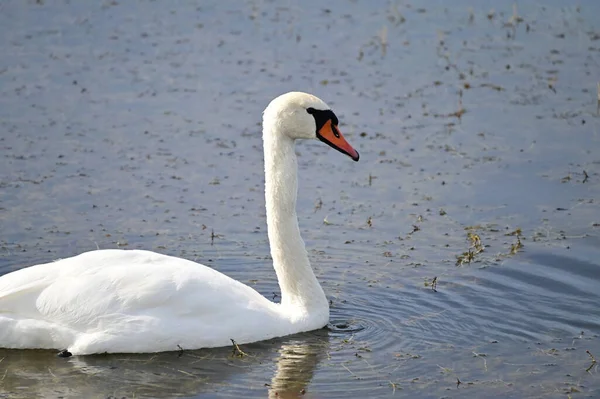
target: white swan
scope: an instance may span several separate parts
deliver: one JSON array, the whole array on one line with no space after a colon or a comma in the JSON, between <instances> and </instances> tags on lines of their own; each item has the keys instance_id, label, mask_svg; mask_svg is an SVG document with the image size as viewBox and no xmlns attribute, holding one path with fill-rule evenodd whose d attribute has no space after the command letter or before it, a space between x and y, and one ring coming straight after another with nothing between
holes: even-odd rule
<instances>
[{"instance_id":1,"label":"white swan","mask_svg":"<svg viewBox=\"0 0 600 399\"><path fill-rule=\"evenodd\" d=\"M28 267L0 277L0 347L27 349L67 349L61 353L67 357L71 354L157 352L231 345L231 338L240 343L248 343L325 327L329 317L328 301L312 270L298 226L296 211L297 185L297 159L295 153L295 140L317 138L358 161L359 155L346 141L339 130L337 117L323 101L308 93L292 92L276 97L265 110L263 117L263 134L266 182L265 189L268 233L273 261L281 291L281 304L272 303L252 288L206 266L187 260L142 250L98 250L50 263Z\"/></svg>"}]
</instances>

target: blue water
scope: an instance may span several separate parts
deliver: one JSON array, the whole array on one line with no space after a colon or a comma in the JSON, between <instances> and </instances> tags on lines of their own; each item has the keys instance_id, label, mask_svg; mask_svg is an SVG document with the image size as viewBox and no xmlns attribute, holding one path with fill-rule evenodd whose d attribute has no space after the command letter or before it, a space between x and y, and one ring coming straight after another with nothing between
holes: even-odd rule
<instances>
[{"instance_id":1,"label":"blue water","mask_svg":"<svg viewBox=\"0 0 600 399\"><path fill-rule=\"evenodd\" d=\"M600 125L597 90L600 53L599 2L524 2L458 2L426 1L417 3L352 1L288 3L266 2L25 2L8 0L0 8L0 273L98 248L142 248L199 261L254 287L271 299L279 291L270 262L264 217L261 113L270 99L291 89L313 92L330 104L340 119L342 132L362 156L356 164L318 143L299 143L300 182L298 216L311 261L331 303L332 329L245 346L246 357L232 356L231 348L151 355L118 355L60 359L51 352L0 350L0 397L218 397L351 398L406 396L425 398L454 397L598 397L598 370L589 353L600 357L600 286ZM457 267L457 257L472 248L467 233L477 234L485 250ZM510 251L517 242L516 229L523 247Z\"/></svg>"}]
</instances>

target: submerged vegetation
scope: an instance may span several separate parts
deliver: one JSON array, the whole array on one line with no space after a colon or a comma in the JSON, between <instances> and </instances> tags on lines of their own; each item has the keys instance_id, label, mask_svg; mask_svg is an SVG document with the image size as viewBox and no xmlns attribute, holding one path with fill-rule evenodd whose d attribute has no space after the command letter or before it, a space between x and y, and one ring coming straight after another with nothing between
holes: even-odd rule
<instances>
[{"instance_id":1,"label":"submerged vegetation","mask_svg":"<svg viewBox=\"0 0 600 399\"><path fill-rule=\"evenodd\" d=\"M456 266L460 266L474 262L481 262L485 260L480 255L485 251L485 247L482 242L480 235L474 232L478 230L483 230L494 233L499 233L499 230L495 228L486 228L483 226L470 226L465 228L467 231L467 239L470 245L466 251L456 256ZM512 236L516 237L516 242L508 244L510 245L506 252L502 252L492 256L489 260L495 261L515 254L524 247L524 246L521 240L522 236L522 232L520 228L503 235L508 236Z\"/></svg>"}]
</instances>

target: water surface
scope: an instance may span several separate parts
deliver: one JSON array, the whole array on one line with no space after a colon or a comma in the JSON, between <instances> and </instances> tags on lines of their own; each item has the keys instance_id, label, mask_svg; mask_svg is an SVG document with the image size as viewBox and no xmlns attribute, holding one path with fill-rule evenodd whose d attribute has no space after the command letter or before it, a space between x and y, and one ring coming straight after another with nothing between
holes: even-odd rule
<instances>
[{"instance_id":1,"label":"water surface","mask_svg":"<svg viewBox=\"0 0 600 399\"><path fill-rule=\"evenodd\" d=\"M0 273L98 248L142 248L199 261L255 287L268 298L277 297L278 289L270 261L265 225L260 114L271 98L290 90L311 91L327 101L338 114L344 134L362 156L358 164L318 143L299 143L300 183L298 214L311 261L332 304L330 329L244 346L241 358L229 348L144 355L111 355L59 359L50 351L0 351L0 397L261 397L352 398L406 396L426 398L453 397L597 397L600 393L598 370L589 353L600 357L600 235L600 124L597 95L600 66L600 6L592 0L565 6L563 2L459 2L425 1L419 3L354 1L287 3L266 1L224 2L80 2L8 0L0 8Z\"/></svg>"}]
</instances>

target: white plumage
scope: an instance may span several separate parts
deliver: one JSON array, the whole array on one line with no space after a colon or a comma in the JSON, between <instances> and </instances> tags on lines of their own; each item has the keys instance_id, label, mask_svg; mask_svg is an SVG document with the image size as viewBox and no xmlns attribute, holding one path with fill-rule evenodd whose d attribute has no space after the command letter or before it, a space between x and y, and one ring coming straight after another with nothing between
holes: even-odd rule
<instances>
[{"instance_id":1,"label":"white plumage","mask_svg":"<svg viewBox=\"0 0 600 399\"><path fill-rule=\"evenodd\" d=\"M285 94L272 101L265 111L263 121L263 137L265 149L266 198L268 233L274 265L281 290L282 304L272 303L252 288L206 266L187 260L142 250L97 250L49 263L28 267L0 277L0 347L27 349L37 348L66 349L73 354L155 352L231 345L231 338L240 343L248 343L320 328L327 324L329 316L328 301L313 272L298 228L296 212L297 176L297 162L294 148L296 138L317 138L358 160L358 155L340 135L322 137L319 133L319 118L306 110L329 110L324 102L309 94L295 92Z\"/></svg>"}]
</instances>

